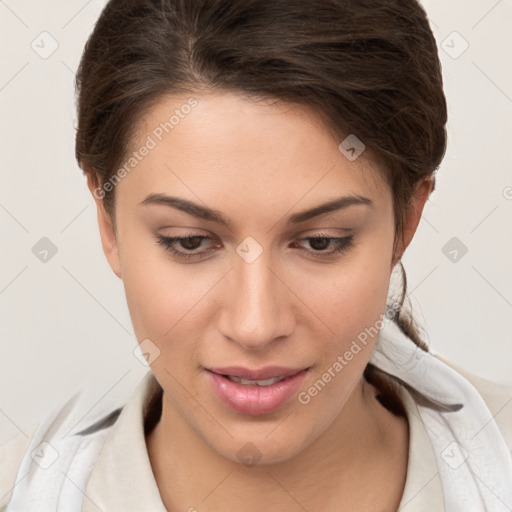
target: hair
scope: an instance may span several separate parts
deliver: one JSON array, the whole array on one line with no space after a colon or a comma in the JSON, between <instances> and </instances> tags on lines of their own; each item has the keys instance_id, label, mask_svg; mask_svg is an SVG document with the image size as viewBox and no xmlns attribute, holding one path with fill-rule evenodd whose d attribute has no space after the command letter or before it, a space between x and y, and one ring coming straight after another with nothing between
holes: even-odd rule
<instances>
[{"instance_id":1,"label":"hair","mask_svg":"<svg viewBox=\"0 0 512 512\"><path fill-rule=\"evenodd\" d=\"M435 187L435 174L445 154L447 111L437 47L424 8L415 0L143 0L109 0L86 43L76 76L77 105L76 158L81 169L101 186L109 180L126 159L141 116L167 95L216 91L237 93L250 97L275 99L311 108L340 138L353 133L382 161L381 170L392 191L395 223L395 249L403 231L403 222L416 186L426 179L431 181L431 193ZM381 402L397 414L405 414L397 394L397 381L368 363L363 376L379 389ZM400 261L403 278L402 296L393 319L403 332L424 350L428 351L411 312L402 308L406 292L405 272ZM113 189L104 193L103 206L115 223L115 194Z\"/></svg>"}]
</instances>

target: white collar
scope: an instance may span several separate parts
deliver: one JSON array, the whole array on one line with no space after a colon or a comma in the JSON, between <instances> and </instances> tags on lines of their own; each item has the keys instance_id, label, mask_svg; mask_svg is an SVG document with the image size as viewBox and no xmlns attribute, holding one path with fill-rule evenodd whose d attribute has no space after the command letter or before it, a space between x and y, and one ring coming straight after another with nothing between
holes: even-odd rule
<instances>
[{"instance_id":1,"label":"white collar","mask_svg":"<svg viewBox=\"0 0 512 512\"><path fill-rule=\"evenodd\" d=\"M461 375L438 358L416 346L412 340L404 334L398 326L385 317L377 343L369 361L379 369L399 379L409 387L436 402L462 405L459 410L451 412L440 412L418 403L418 409L434 449L444 494L446 511L483 512L510 512L512 508L512 456L491 413L477 390Z\"/></svg>"}]
</instances>

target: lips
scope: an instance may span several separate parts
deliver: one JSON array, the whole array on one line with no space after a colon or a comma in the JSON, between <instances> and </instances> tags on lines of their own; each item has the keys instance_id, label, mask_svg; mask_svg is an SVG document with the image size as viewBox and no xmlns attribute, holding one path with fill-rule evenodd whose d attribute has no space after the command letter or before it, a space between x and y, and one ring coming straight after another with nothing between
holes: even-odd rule
<instances>
[{"instance_id":1,"label":"lips","mask_svg":"<svg viewBox=\"0 0 512 512\"><path fill-rule=\"evenodd\" d=\"M206 369L212 389L223 404L233 411L241 414L252 415L270 414L284 406L298 391L308 372L308 368L289 368L273 366L259 369L251 369L240 367L227 367Z\"/></svg>"},{"instance_id":2,"label":"lips","mask_svg":"<svg viewBox=\"0 0 512 512\"><path fill-rule=\"evenodd\" d=\"M252 369L236 366L231 366L229 367L220 367L206 368L210 371L219 375L235 377L247 380L265 380L275 378L288 377L294 375L307 368L308 367L291 368L276 366L270 366L258 369Z\"/></svg>"}]
</instances>

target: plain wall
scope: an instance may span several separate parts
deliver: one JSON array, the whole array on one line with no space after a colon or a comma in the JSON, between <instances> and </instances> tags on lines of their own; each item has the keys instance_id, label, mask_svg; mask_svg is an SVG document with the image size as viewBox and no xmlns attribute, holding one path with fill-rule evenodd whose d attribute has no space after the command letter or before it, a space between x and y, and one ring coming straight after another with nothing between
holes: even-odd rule
<instances>
[{"instance_id":1,"label":"plain wall","mask_svg":"<svg viewBox=\"0 0 512 512\"><path fill-rule=\"evenodd\" d=\"M48 411L84 385L90 391L92 412L105 399L130 393L147 370L132 353L136 345L121 281L113 274L102 252L97 225L95 206L74 158L74 74L85 42L105 2L101 0L24 2L13 0L0 3L0 31L2 54L0 73L1 142L0 151L0 442L27 430ZM404 256L414 314L427 333L427 339L433 350L472 372L496 382L512 385L512 182L510 137L512 133L512 69L507 55L512 47L512 3L508 0L424 1L439 46L449 107L448 152L438 173L437 186L426 206L416 237ZM37 258L32 249L46 236L58 251L45 264ZM50 52L53 38L59 46L48 58L43 58L31 47Z\"/></svg>"}]
</instances>

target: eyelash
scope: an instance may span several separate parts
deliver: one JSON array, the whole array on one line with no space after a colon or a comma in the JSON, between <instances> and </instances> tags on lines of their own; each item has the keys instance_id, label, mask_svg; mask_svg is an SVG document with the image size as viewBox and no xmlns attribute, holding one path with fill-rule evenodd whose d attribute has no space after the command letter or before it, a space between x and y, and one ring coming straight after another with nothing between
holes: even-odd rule
<instances>
[{"instance_id":1,"label":"eyelash","mask_svg":"<svg viewBox=\"0 0 512 512\"><path fill-rule=\"evenodd\" d=\"M180 237L168 237L158 234L156 236L158 244L163 246L167 250L179 258L185 259L196 258L200 258L206 253L212 252L214 249L207 250L200 253L185 253L176 249L175 247L177 243L193 239L198 239L202 242L204 240L211 240L211 238L207 236L197 235L192 235ZM336 254L346 252L354 245L353 240L353 235L342 237L332 237L319 233L317 235L300 239L301 240L328 240L330 244L331 242L334 243L335 248L329 252L307 251L316 258L327 258Z\"/></svg>"}]
</instances>

